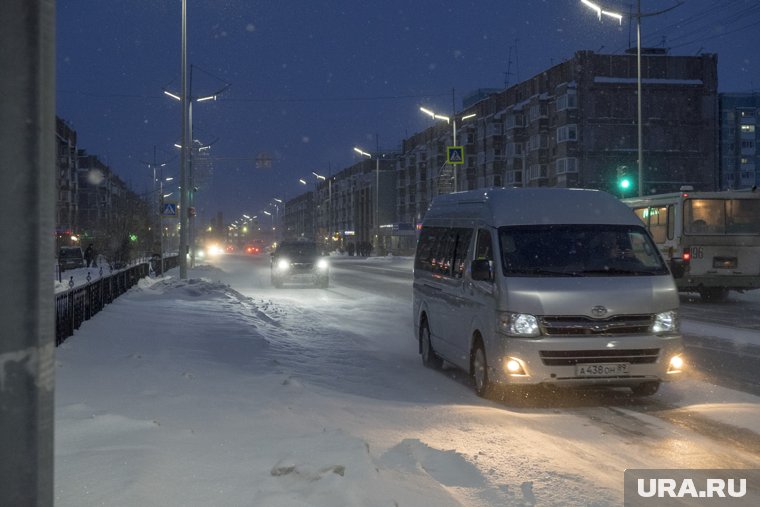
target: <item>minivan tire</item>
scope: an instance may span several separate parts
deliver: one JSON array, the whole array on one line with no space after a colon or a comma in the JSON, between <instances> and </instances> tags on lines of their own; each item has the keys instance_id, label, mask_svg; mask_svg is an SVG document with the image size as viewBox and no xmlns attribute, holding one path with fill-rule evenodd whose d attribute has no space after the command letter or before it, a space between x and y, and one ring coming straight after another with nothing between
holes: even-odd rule
<instances>
[{"instance_id":1,"label":"minivan tire","mask_svg":"<svg viewBox=\"0 0 760 507\"><path fill-rule=\"evenodd\" d=\"M488 374L488 366L484 347L481 340L477 339L474 345L471 358L471 372L474 383L475 391L477 395L484 398L488 398L492 396L494 392L494 386L490 381Z\"/></svg>"},{"instance_id":2,"label":"minivan tire","mask_svg":"<svg viewBox=\"0 0 760 507\"><path fill-rule=\"evenodd\" d=\"M423 321L420 331L420 350L423 366L433 369L441 369L444 361L437 355L432 346L430 335L429 327L426 321Z\"/></svg>"}]
</instances>

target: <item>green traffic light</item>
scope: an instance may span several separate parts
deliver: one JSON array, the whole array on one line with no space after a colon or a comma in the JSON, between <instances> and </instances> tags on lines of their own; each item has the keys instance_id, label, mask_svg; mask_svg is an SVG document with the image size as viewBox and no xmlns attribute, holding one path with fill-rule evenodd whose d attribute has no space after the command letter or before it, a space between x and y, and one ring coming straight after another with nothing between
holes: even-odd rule
<instances>
[{"instance_id":1,"label":"green traffic light","mask_svg":"<svg viewBox=\"0 0 760 507\"><path fill-rule=\"evenodd\" d=\"M136 242L138 238L137 235L133 234L130 234L129 239L134 242L135 240Z\"/></svg>"},{"instance_id":2,"label":"green traffic light","mask_svg":"<svg viewBox=\"0 0 760 507\"><path fill-rule=\"evenodd\" d=\"M630 188L631 188L631 180L627 178L623 178L625 179L620 180L618 184L621 189L626 190Z\"/></svg>"}]
</instances>

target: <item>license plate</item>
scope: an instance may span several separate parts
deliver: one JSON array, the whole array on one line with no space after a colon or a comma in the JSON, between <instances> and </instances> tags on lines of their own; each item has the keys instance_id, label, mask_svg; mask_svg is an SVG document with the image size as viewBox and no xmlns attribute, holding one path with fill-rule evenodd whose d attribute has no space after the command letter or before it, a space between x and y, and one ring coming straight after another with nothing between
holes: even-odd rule
<instances>
[{"instance_id":1,"label":"license plate","mask_svg":"<svg viewBox=\"0 0 760 507\"><path fill-rule=\"evenodd\" d=\"M628 375L629 371L630 363L599 363L595 364L575 364L575 372L577 377L600 377L615 376Z\"/></svg>"}]
</instances>

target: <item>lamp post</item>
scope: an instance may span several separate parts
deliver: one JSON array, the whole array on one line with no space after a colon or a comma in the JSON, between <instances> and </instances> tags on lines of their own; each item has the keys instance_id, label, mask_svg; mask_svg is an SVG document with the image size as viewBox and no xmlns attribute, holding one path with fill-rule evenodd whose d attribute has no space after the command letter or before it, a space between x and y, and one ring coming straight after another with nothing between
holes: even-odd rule
<instances>
[{"instance_id":1,"label":"lamp post","mask_svg":"<svg viewBox=\"0 0 760 507\"><path fill-rule=\"evenodd\" d=\"M159 206L159 228L160 242L161 264L161 269L162 277L165 271L164 258L164 240L163 233L164 235L163 226L163 199L171 195L171 194L164 195L163 190L163 185L164 181L173 181L174 177L165 177L161 176L159 183L159 200L161 204Z\"/></svg>"},{"instance_id":2,"label":"lamp post","mask_svg":"<svg viewBox=\"0 0 760 507\"><path fill-rule=\"evenodd\" d=\"M420 107L420 111L428 115L433 119L443 120L452 125L452 146L458 146L457 141L457 128L456 124L457 122L456 118L452 118L442 115L440 115L424 107ZM456 165L453 169L454 187L454 192L458 191L458 175ZM477 113L472 113L462 116L459 121L463 121L475 117Z\"/></svg>"},{"instance_id":3,"label":"lamp post","mask_svg":"<svg viewBox=\"0 0 760 507\"><path fill-rule=\"evenodd\" d=\"M641 12L641 0L637 0L637 4L636 13L630 15L636 18L637 44L637 125L638 181L638 196L643 196L643 133L642 110L642 84L641 61L641 17L649 17L665 13L681 5L684 0L676 0L677 4L670 7L656 12L644 13ZM622 25L622 14L606 10L589 0L580 0L583 4L595 11L600 21L603 15L616 20Z\"/></svg>"},{"instance_id":4,"label":"lamp post","mask_svg":"<svg viewBox=\"0 0 760 507\"><path fill-rule=\"evenodd\" d=\"M192 97L192 76L193 66L190 64L189 77L186 76L185 4L186 0L183 0L183 47L182 94L179 96L165 89L163 90L164 94L175 100L181 101L183 109L183 128L182 141L180 146L181 154L181 172L180 176L182 189L181 200L181 224L180 239L184 238L185 246L180 248L181 252L186 250L189 243L192 247L190 257L191 267L193 267L195 258L194 237L195 215L194 210L194 192L195 194L193 167L193 102L216 101L218 96L229 87L229 83L211 95ZM182 279L182 265L179 273ZM183 232L186 228L187 232Z\"/></svg>"},{"instance_id":5,"label":"lamp post","mask_svg":"<svg viewBox=\"0 0 760 507\"><path fill-rule=\"evenodd\" d=\"M187 231L188 220L187 211L188 198L187 163L187 152L189 148L188 133L188 105L187 72L187 35L186 8L187 0L182 0L181 9L181 94L180 98L182 106L182 134L180 162L180 239L179 270L180 279L187 279Z\"/></svg>"},{"instance_id":6,"label":"lamp post","mask_svg":"<svg viewBox=\"0 0 760 507\"><path fill-rule=\"evenodd\" d=\"M312 171L312 173L318 180L327 181L328 188L328 192L327 225L326 225L329 239L332 239L333 234L332 227L332 211L331 188L331 183L332 179L325 176Z\"/></svg>"},{"instance_id":7,"label":"lamp post","mask_svg":"<svg viewBox=\"0 0 760 507\"><path fill-rule=\"evenodd\" d=\"M374 233L373 242L373 246L377 255L380 255L379 232L379 174L380 160L379 155L377 152L374 157L376 162L376 168L375 172L376 176L375 187L375 200L373 225ZM373 157L370 153L364 151L358 147L354 147L353 150L360 155L372 159Z\"/></svg>"},{"instance_id":8,"label":"lamp post","mask_svg":"<svg viewBox=\"0 0 760 507\"><path fill-rule=\"evenodd\" d=\"M279 237L279 230L281 226L279 215L279 208L282 204L284 200L277 198L273 198L274 203L269 203L275 207L275 222L274 220L275 226L275 240L277 241Z\"/></svg>"},{"instance_id":9,"label":"lamp post","mask_svg":"<svg viewBox=\"0 0 760 507\"><path fill-rule=\"evenodd\" d=\"M313 193L312 201L311 220L312 229L311 231L313 239L318 242L317 232L316 213L317 209L316 198L318 188L317 187L317 183L319 179L315 173L311 173L314 174L317 180L315 183L315 190ZM299 178L299 183L305 186L309 185L304 178Z\"/></svg>"}]
</instances>

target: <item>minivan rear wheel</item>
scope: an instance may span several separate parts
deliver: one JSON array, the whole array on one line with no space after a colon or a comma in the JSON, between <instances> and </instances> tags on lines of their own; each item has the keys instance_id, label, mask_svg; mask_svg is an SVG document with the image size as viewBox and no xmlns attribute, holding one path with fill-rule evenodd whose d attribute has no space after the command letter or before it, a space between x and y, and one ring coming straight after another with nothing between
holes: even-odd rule
<instances>
[{"instance_id":1,"label":"minivan rear wheel","mask_svg":"<svg viewBox=\"0 0 760 507\"><path fill-rule=\"evenodd\" d=\"M437 355L432 346L429 328L427 322L423 322L420 333L420 348L423 365L429 368L436 369L440 369L443 363L442 359Z\"/></svg>"},{"instance_id":2,"label":"minivan rear wheel","mask_svg":"<svg viewBox=\"0 0 760 507\"><path fill-rule=\"evenodd\" d=\"M472 354L471 365L471 371L475 386L475 391L478 396L486 398L493 394L494 388L489 378L488 371L488 366L484 347L482 341L479 339L476 340Z\"/></svg>"}]
</instances>

